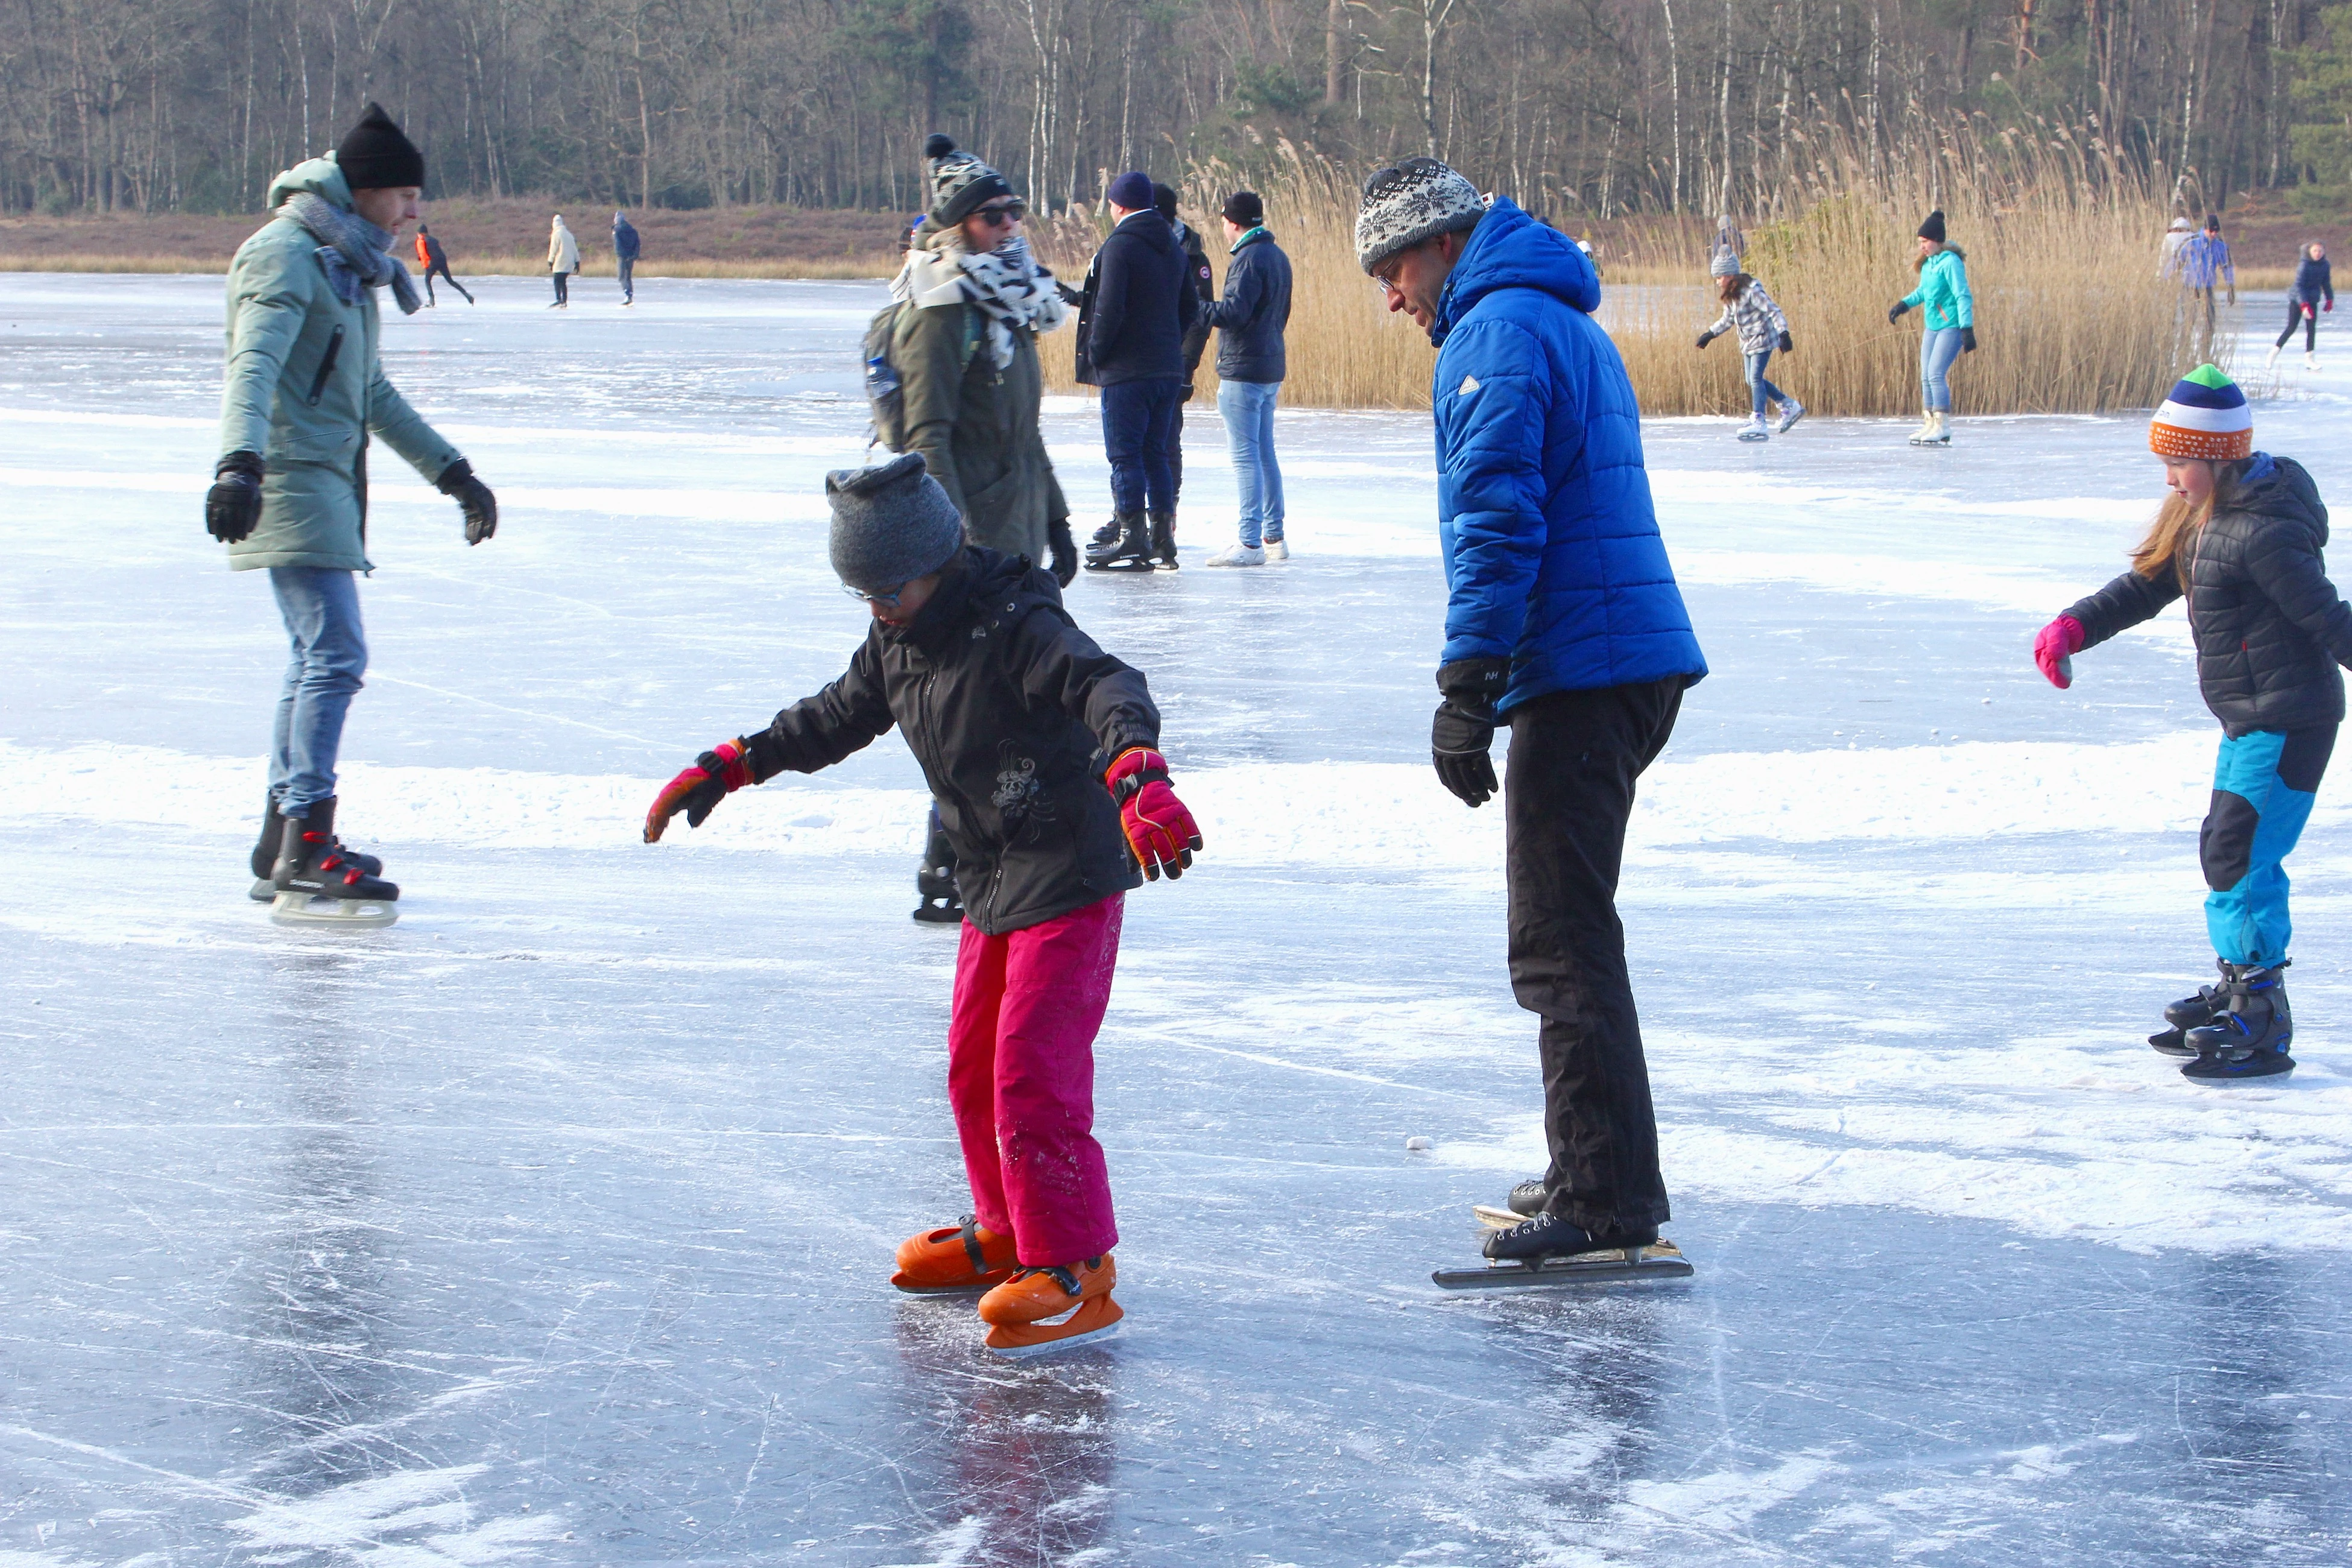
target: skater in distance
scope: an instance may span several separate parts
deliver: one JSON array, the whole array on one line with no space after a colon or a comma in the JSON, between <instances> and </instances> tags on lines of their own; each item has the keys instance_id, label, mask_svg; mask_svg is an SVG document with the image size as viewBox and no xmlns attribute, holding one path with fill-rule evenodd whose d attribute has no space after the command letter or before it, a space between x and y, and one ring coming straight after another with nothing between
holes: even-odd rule
<instances>
[{"instance_id":1,"label":"skater in distance","mask_svg":"<svg viewBox=\"0 0 2352 1568\"><path fill-rule=\"evenodd\" d=\"M2149 438L2170 492L2125 573L2054 619L2036 636L2034 659L2052 684L2063 689L2073 684L2072 659L2186 596L2202 697L2222 727L2209 813L2200 833L2206 923L2221 978L2164 1008L2167 1027L2148 1040L2194 1080L2228 1081L2291 1072L2293 1021L2282 976L2290 962L2289 881L2283 867L2308 817L2347 708L2340 666L2352 663L2352 612L2325 574L2327 515L2310 475L2296 461L2252 450L2252 415L2242 391L2210 363L2182 378L2155 416Z\"/></svg>"},{"instance_id":2,"label":"skater in distance","mask_svg":"<svg viewBox=\"0 0 2352 1568\"><path fill-rule=\"evenodd\" d=\"M845 589L866 603L874 618L845 674L820 692L782 710L763 731L716 745L663 788L646 821L648 843L681 811L697 826L728 794L789 771L810 773L837 763L898 726L921 766L954 852L964 917L955 973L948 1055L949 1090L973 1205L964 1221L919 1233L899 1247L894 1284L917 1293L977 1292L991 1349L1019 1355L1108 1331L1123 1315L1112 1298L1117 1236L1104 1154L1093 1135L1093 1046L1109 997L1126 892L1148 879L1180 877L1202 842L1159 752L1160 717L1141 674L1100 649L1069 617L1053 578L1024 559L965 542L962 520L918 453L881 466L828 475L831 563Z\"/></svg>"},{"instance_id":3,"label":"skater in distance","mask_svg":"<svg viewBox=\"0 0 2352 1568\"><path fill-rule=\"evenodd\" d=\"M380 366L378 289L389 289L403 314L420 308L410 275L389 253L417 213L425 166L421 153L379 106L373 105L332 153L278 174L268 191L273 218L238 248L228 275L226 368L216 474L205 505L207 531L226 545L233 570L267 570L292 650L277 709L264 820L251 857L254 899L271 900L275 919L389 925L399 893L376 858L346 850L335 837L337 756L346 714L367 664L354 574L373 570L365 553L368 439L377 437L460 507L469 545L490 539L498 526L496 500L462 456L408 406Z\"/></svg>"},{"instance_id":4,"label":"skater in distance","mask_svg":"<svg viewBox=\"0 0 2352 1568\"><path fill-rule=\"evenodd\" d=\"M1219 331L1217 401L1226 429L1240 504L1237 542L1208 558L1211 566L1254 566L1288 559L1282 481L1274 445L1274 413L1286 369L1285 334L1291 310L1292 265L1265 225L1262 201L1256 192L1233 192L1222 207L1229 258L1223 296L1203 304L1202 322Z\"/></svg>"},{"instance_id":5,"label":"skater in distance","mask_svg":"<svg viewBox=\"0 0 2352 1568\"><path fill-rule=\"evenodd\" d=\"M1087 365L1100 392L1101 422L1110 476L1116 531L1108 542L1089 547L1085 563L1089 569L1141 570L1175 567L1175 479L1168 459L1174 423L1180 418L1185 340L1197 321L1201 302L1175 228L1159 212L1149 175L1130 171L1111 181L1106 200L1115 226L1090 267L1084 340Z\"/></svg>"},{"instance_id":6,"label":"skater in distance","mask_svg":"<svg viewBox=\"0 0 2352 1568\"><path fill-rule=\"evenodd\" d=\"M2315 349L2316 318L2321 311L2333 312L2332 272L2324 246L2315 242L2305 246L2288 296L2286 323L2265 361L2264 370L2273 367L2299 325L2303 329L2305 343L2305 369L2317 370Z\"/></svg>"},{"instance_id":7,"label":"skater in distance","mask_svg":"<svg viewBox=\"0 0 2352 1568\"><path fill-rule=\"evenodd\" d=\"M1951 440L1948 372L1960 354L1977 350L1973 307L1963 251L1948 241L1945 216L1940 209L1930 212L1917 231L1916 288L1888 309L1887 321L1893 325L1913 308L1922 309L1924 327L1919 357L1924 412L1922 426L1908 439L1912 446L1948 446Z\"/></svg>"},{"instance_id":8,"label":"skater in distance","mask_svg":"<svg viewBox=\"0 0 2352 1568\"><path fill-rule=\"evenodd\" d=\"M1784 435L1805 416L1805 407L1769 382L1766 374L1773 353L1792 353L1793 346L1784 313L1761 283L1741 269L1738 257L1719 250L1710 267L1723 308L1718 319L1696 339L1696 347L1703 352L1714 339L1737 327L1744 364L1744 375L1751 392L1752 421L1738 436L1741 441L1761 442L1774 433L1766 421L1770 405L1778 402L1783 410L1777 429Z\"/></svg>"},{"instance_id":9,"label":"skater in distance","mask_svg":"<svg viewBox=\"0 0 2352 1568\"><path fill-rule=\"evenodd\" d=\"M1601 293L1591 263L1572 241L1499 195L1488 205L1464 176L1435 159L1416 156L1374 172L1364 184L1354 237L1360 265L1438 346L1432 391L1439 475L1440 539L1449 587L1431 747L1442 784L1473 808L1497 792L1489 751L1496 728L1512 729L1504 795L1510 975L1518 1005L1538 1015L1549 1168L1510 1195L1526 1222L1488 1238L1486 1256L1504 1261L1654 1247L1669 1211L1638 1024L1613 899L1636 779L1666 744L1685 690L1707 670L1654 521L1639 437L1639 406L1616 349L1592 316Z\"/></svg>"}]
</instances>

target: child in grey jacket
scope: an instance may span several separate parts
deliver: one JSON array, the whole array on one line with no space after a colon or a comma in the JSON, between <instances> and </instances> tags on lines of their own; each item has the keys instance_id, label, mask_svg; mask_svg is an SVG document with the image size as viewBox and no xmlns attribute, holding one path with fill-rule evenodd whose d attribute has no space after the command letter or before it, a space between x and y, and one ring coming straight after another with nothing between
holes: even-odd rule
<instances>
[{"instance_id":1,"label":"child in grey jacket","mask_svg":"<svg viewBox=\"0 0 2352 1568\"><path fill-rule=\"evenodd\" d=\"M1784 434L1804 416L1805 407L1769 382L1765 374L1773 352L1793 352L1785 315L1763 285L1739 268L1738 257L1719 251L1710 268L1711 275L1718 280L1718 296L1724 309L1718 318L1696 342L1703 351L1713 339L1737 328L1745 363L1745 376L1752 395L1752 418L1738 437L1743 441L1764 441L1773 433L1766 422L1769 404L1779 402L1782 411L1777 430Z\"/></svg>"}]
</instances>

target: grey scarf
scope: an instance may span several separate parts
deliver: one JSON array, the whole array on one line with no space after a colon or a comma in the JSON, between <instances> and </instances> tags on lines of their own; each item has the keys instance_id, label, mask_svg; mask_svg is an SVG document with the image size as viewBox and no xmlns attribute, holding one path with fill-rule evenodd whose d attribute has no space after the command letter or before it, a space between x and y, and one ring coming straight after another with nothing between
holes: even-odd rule
<instances>
[{"instance_id":1,"label":"grey scarf","mask_svg":"<svg viewBox=\"0 0 2352 1568\"><path fill-rule=\"evenodd\" d=\"M396 237L353 213L346 213L314 194L304 192L289 196L277 214L294 220L322 242L316 252L337 295L346 304L357 304L362 287L390 287L403 314L415 314L422 306L406 268L388 253Z\"/></svg>"}]
</instances>

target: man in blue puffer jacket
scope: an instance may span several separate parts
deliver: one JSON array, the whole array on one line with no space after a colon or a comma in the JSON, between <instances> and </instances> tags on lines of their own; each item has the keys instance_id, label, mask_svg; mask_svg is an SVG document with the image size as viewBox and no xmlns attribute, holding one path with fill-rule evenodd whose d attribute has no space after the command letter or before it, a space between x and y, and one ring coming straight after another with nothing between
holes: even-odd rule
<instances>
[{"instance_id":1,"label":"man in blue puffer jacket","mask_svg":"<svg viewBox=\"0 0 2352 1568\"><path fill-rule=\"evenodd\" d=\"M1505 786L1511 975L1519 1005L1538 1014L1550 1168L1513 1191L1510 1205L1528 1221L1488 1238L1489 1258L1528 1258L1654 1243L1668 1212L1643 1049L1613 898L1636 779L1667 742L1685 689L1707 671L1656 527L1640 444L1638 406L1616 347L1595 321L1599 278L1575 243L1499 196L1488 205L1462 175L1433 158L1407 158L1366 180L1355 235L1360 260L1396 310L1408 310L1440 349L1433 384L1443 548L1450 588L1432 752L1444 786L1475 808L1497 790L1488 747L1498 724L1512 728Z\"/></svg>"}]
</instances>

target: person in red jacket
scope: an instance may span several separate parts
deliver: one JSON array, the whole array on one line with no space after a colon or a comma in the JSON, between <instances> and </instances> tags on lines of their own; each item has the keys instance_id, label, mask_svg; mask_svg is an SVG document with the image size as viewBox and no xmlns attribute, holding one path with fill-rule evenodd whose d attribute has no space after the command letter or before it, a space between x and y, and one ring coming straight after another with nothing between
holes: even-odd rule
<instances>
[{"instance_id":1,"label":"person in red jacket","mask_svg":"<svg viewBox=\"0 0 2352 1568\"><path fill-rule=\"evenodd\" d=\"M438 306L433 293L433 279L436 273L471 303L476 303L473 296L450 274L446 250L438 238L430 235L428 226L420 223L415 241L416 255L426 285L428 306Z\"/></svg>"},{"instance_id":2,"label":"person in red jacket","mask_svg":"<svg viewBox=\"0 0 2352 1568\"><path fill-rule=\"evenodd\" d=\"M965 543L961 513L916 452L884 465L828 475L832 565L848 591L867 603L874 619L846 673L819 693L782 710L763 731L716 745L662 790L645 825L649 843L680 810L697 826L727 794L786 771L813 772L839 762L897 726L919 761L953 850L963 916L950 1025L948 1085L974 1208L961 1223L920 1232L899 1247L894 1284L912 1293L977 1292L992 1350L1026 1354L1109 1331L1124 1314L1112 1298L1117 1236L1104 1153L1092 1134L1093 1042L1106 1012L1118 952L1125 892L1150 879L1179 877L1202 844L1196 825L1171 790L1159 743L1160 716L1141 674L1099 648L1067 615L1053 576L1023 558Z\"/></svg>"}]
</instances>

